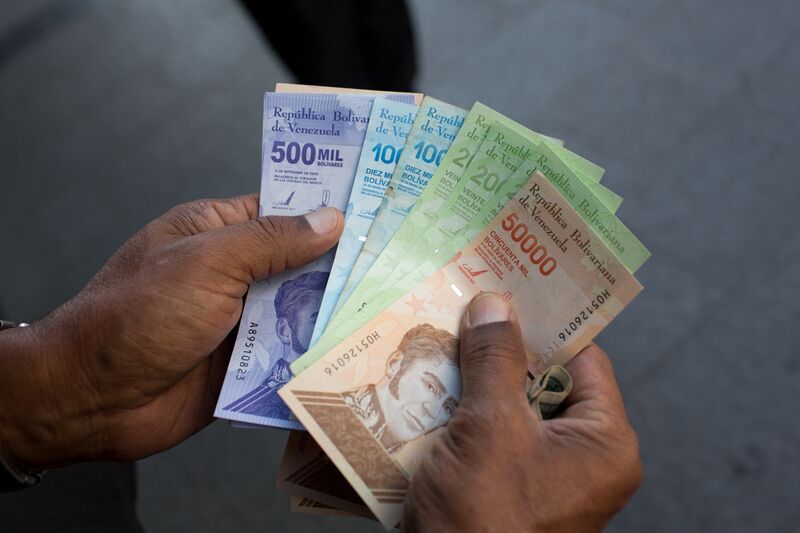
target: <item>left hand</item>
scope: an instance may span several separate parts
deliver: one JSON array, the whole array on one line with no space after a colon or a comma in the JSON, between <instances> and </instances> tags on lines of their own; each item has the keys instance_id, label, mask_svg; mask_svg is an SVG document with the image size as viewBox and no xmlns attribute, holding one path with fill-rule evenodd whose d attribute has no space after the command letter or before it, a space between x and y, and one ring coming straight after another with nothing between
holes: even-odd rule
<instances>
[{"instance_id":1,"label":"left hand","mask_svg":"<svg viewBox=\"0 0 800 533\"><path fill-rule=\"evenodd\" d=\"M331 207L298 217L258 217L258 196L252 195L223 200L203 200L180 205L149 224L124 244L79 294L37 324L0 333L0 443L6 456L19 465L34 470L89 459L133 460L172 447L209 423L229 358L234 330L242 311L243 297L252 282L318 259L336 243L343 228L343 214Z\"/></svg>"}]
</instances>

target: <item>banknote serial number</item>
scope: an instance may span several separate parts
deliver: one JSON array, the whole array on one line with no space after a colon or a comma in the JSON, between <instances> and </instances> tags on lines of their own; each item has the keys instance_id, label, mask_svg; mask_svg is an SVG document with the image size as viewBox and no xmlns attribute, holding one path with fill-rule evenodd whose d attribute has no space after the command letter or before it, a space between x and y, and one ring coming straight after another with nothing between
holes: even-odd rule
<instances>
[{"instance_id":1,"label":"banknote serial number","mask_svg":"<svg viewBox=\"0 0 800 533\"><path fill-rule=\"evenodd\" d=\"M337 372L347 366L350 362L355 360L361 354L381 338L377 331L373 331L362 338L343 353L337 357L325 367L325 373L331 377Z\"/></svg>"},{"instance_id":2,"label":"banknote serial number","mask_svg":"<svg viewBox=\"0 0 800 533\"><path fill-rule=\"evenodd\" d=\"M253 355L253 349L255 344L255 340L258 332L258 323L253 322L249 322L242 351L240 352L239 359L239 365L236 370L235 379L238 380L243 381L250 369Z\"/></svg>"},{"instance_id":3,"label":"banknote serial number","mask_svg":"<svg viewBox=\"0 0 800 533\"><path fill-rule=\"evenodd\" d=\"M599 310L602 305L611 298L610 292L605 288L602 293L598 294L584 309L580 310L570 322L560 331L558 335L561 341L565 341L579 330L583 324L587 322L595 312Z\"/></svg>"}]
</instances>

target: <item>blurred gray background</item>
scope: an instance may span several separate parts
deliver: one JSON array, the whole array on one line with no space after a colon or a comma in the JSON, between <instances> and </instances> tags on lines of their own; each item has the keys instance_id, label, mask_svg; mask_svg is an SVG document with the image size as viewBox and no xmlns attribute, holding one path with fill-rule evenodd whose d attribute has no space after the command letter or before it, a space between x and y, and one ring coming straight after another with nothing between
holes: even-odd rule
<instances>
[{"instance_id":1,"label":"blurred gray background","mask_svg":"<svg viewBox=\"0 0 800 533\"><path fill-rule=\"evenodd\" d=\"M641 446L647 479L628 507L613 520L610 531L797 531L800 514L796 493L800 483L800 425L797 420L800 373L798 346L800 240L796 228L800 159L800 9L795 1L608 0L604 2L539 0L412 0L419 49L418 90L467 108L476 98L541 132L566 139L569 147L608 168L604 183L626 198L619 214L654 253L638 276L646 289L598 341L612 356ZM7 318L34 320L76 292L128 236L172 205L195 198L232 195L258 190L262 93L291 78L237 2L231 0L33 1L0 0L0 305ZM366 520L291 514L287 497L273 487L286 435L281 431L233 430L218 422L178 447L139 463L139 515L147 531L381 531L380 525Z\"/></svg>"}]
</instances>

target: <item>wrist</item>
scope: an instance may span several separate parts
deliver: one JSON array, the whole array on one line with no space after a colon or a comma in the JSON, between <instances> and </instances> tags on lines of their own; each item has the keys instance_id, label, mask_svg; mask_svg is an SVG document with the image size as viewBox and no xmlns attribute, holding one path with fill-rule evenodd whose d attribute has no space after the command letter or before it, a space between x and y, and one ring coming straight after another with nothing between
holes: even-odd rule
<instances>
[{"instance_id":1,"label":"wrist","mask_svg":"<svg viewBox=\"0 0 800 533\"><path fill-rule=\"evenodd\" d=\"M102 426L95 399L80 368L76 342L69 332L46 319L25 328L17 328L0 332L0 374L3 378L0 388L0 451L8 462L23 470L33 472L98 455L102 448Z\"/></svg>"}]
</instances>

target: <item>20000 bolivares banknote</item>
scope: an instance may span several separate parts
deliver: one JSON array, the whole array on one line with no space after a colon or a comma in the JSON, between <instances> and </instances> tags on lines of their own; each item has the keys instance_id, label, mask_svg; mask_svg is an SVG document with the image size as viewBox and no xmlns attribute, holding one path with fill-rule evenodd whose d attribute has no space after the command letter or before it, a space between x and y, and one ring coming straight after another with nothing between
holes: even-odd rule
<instances>
[{"instance_id":1,"label":"20000 bolivares banknote","mask_svg":"<svg viewBox=\"0 0 800 533\"><path fill-rule=\"evenodd\" d=\"M385 527L394 527L400 521L410 478L435 437L457 406L461 396L457 334L463 310L472 297L484 290L502 293L515 307L520 318L531 374L538 375L550 365L564 364L591 341L641 290L641 285L607 248L588 225L540 172L536 173L490 224L446 265L372 319L282 388L279 394Z\"/></svg>"}]
</instances>

